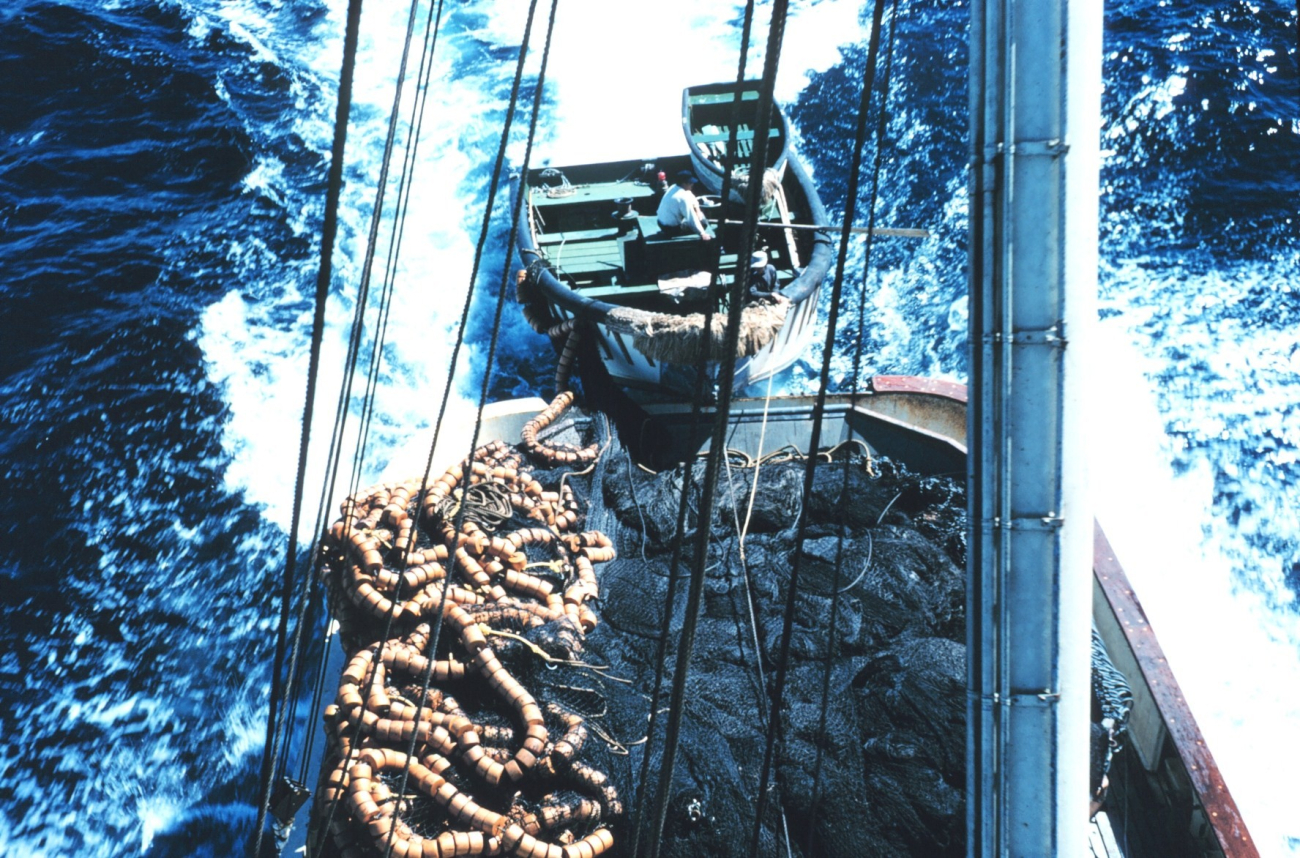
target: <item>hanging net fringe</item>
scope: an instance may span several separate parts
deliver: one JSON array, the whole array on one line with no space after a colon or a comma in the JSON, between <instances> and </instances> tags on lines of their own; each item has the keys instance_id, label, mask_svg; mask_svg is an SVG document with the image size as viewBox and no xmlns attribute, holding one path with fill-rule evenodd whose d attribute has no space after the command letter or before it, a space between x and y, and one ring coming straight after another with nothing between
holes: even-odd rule
<instances>
[{"instance_id":1,"label":"hanging net fringe","mask_svg":"<svg viewBox=\"0 0 1300 858\"><path fill-rule=\"evenodd\" d=\"M704 324L704 314L679 316L618 307L608 313L603 322L611 329L632 336L637 350L657 361L688 365L698 359ZM789 305L783 304L754 304L743 309L736 358L750 357L772 342L785 324ZM709 355L721 356L725 340L726 314L715 313L710 331Z\"/></svg>"}]
</instances>

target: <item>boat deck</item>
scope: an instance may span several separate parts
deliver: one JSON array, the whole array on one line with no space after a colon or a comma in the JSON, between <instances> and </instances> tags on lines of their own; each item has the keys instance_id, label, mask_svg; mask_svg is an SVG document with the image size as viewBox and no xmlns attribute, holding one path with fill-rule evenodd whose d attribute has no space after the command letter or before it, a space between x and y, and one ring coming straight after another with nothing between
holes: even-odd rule
<instances>
[{"instance_id":1,"label":"boat deck","mask_svg":"<svg viewBox=\"0 0 1300 858\"><path fill-rule=\"evenodd\" d=\"M565 284L584 297L611 303L646 308L657 308L660 301L660 280L683 270L702 270L711 267L713 248L694 236L662 237L654 215L643 213L658 196L645 182L627 180L534 186L528 196L534 212L536 249ZM778 242L768 253L778 272L778 281L783 287L797 276L788 259L785 246ZM724 253L718 260L718 284L731 284L738 258L735 253ZM632 199L635 218L624 223L611 225L610 217L619 199Z\"/></svg>"},{"instance_id":2,"label":"boat deck","mask_svg":"<svg viewBox=\"0 0 1300 858\"><path fill-rule=\"evenodd\" d=\"M1092 820L1089 827L1089 858L1126 858L1126 852L1122 850L1116 837L1109 818L1105 811L1101 811Z\"/></svg>"}]
</instances>

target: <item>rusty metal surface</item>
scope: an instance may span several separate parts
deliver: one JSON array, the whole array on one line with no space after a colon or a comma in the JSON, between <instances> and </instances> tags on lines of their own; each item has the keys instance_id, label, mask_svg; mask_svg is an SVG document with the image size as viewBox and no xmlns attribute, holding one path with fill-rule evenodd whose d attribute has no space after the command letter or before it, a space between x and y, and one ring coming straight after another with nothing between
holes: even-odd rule
<instances>
[{"instance_id":1,"label":"rusty metal surface","mask_svg":"<svg viewBox=\"0 0 1300 858\"><path fill-rule=\"evenodd\" d=\"M1094 574L1123 631L1195 790L1227 858L1258 858L1259 854L1237 807L1209 750L1134 591L1102 530L1097 525L1094 536Z\"/></svg>"},{"instance_id":2,"label":"rusty metal surface","mask_svg":"<svg viewBox=\"0 0 1300 858\"><path fill-rule=\"evenodd\" d=\"M904 376L876 376L871 379L872 395L859 400L859 407L884 415L928 433L942 436L959 445L964 456L966 449L966 386L952 382Z\"/></svg>"},{"instance_id":3,"label":"rusty metal surface","mask_svg":"<svg viewBox=\"0 0 1300 858\"><path fill-rule=\"evenodd\" d=\"M899 403L903 407L889 407L893 402L872 397L859 402L846 416L849 426L878 453L908 463L912 469L924 474L942 474L964 479L966 472L967 448L950 433L922 428L932 423L917 423L916 407L924 408L924 402ZM938 418L933 423L942 427L946 423L952 423L951 419L944 419L947 415L938 414Z\"/></svg>"},{"instance_id":4,"label":"rusty metal surface","mask_svg":"<svg viewBox=\"0 0 1300 858\"><path fill-rule=\"evenodd\" d=\"M944 397L966 404L967 400L967 385L951 381L910 376L896 376L878 375L871 378L871 389L877 393L921 393Z\"/></svg>"}]
</instances>

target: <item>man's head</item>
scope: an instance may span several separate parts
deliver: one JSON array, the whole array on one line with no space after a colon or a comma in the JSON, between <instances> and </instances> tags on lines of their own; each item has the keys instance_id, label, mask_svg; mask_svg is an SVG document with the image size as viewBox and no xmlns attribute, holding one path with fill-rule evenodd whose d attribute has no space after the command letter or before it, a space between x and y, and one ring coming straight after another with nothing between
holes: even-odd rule
<instances>
[{"instance_id":1,"label":"man's head","mask_svg":"<svg viewBox=\"0 0 1300 858\"><path fill-rule=\"evenodd\" d=\"M761 269L766 267L769 260L768 255L765 251L757 250L751 256L751 269Z\"/></svg>"},{"instance_id":2,"label":"man's head","mask_svg":"<svg viewBox=\"0 0 1300 858\"><path fill-rule=\"evenodd\" d=\"M697 179L691 171L687 170L683 170L676 173L675 180L678 185L684 188L689 189L696 183Z\"/></svg>"}]
</instances>

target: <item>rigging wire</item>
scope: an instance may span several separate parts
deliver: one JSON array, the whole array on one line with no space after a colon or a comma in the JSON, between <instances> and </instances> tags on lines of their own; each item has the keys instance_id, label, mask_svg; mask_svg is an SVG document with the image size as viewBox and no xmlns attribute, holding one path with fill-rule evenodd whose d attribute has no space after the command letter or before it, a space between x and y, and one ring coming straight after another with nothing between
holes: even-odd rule
<instances>
[{"instance_id":1,"label":"rigging wire","mask_svg":"<svg viewBox=\"0 0 1300 858\"><path fill-rule=\"evenodd\" d=\"M351 394L351 384L355 375L374 259L374 249L384 209L383 200L394 147L403 87L416 25L419 0L412 0L385 145L358 299L356 303L344 374L345 382L341 387L327 464L328 484L322 490L314 533L320 534L330 498L334 492ZM374 400L378 367L393 287L392 270L393 248L390 243L390 264L387 268L379 306L382 322L371 351L370 370L363 398L363 427L367 425ZM408 187L407 178L412 166L425 104L418 88L415 103L419 108L420 121L411 123L414 129L407 137L399 187L399 212L395 218L395 232L401 220L402 187ZM312 579L309 573L304 579L298 600L300 607L290 663L289 690L293 693L301 639L310 602L309 595ZM416 77L423 80L427 92L428 73L441 19L442 4L439 0L437 21L430 27L429 18L433 18L433 6L426 18L424 43L421 54L421 71ZM327 628L313 686L311 711L316 711L323 696L328 647L335 627L331 623ZM311 718L300 755L299 783L305 783L316 736L316 722ZM363 428L354 447L354 467L350 484L349 496L355 493L367 433Z\"/></svg>"},{"instance_id":2,"label":"rigging wire","mask_svg":"<svg viewBox=\"0 0 1300 858\"><path fill-rule=\"evenodd\" d=\"M373 415L378 376L391 308L391 301L409 208L410 198L414 185L412 178L422 132L438 35L442 18L443 0L438 0L436 7L431 3L425 27L426 38L417 75L417 86L409 124L410 129L402 168L399 173L398 203L394 215L385 267L384 290L380 305L382 309L380 326L371 354L371 365L364 408L362 429L356 449L357 455L352 476L351 491L359 490L362 460L367 444Z\"/></svg>"},{"instance_id":3,"label":"rigging wire","mask_svg":"<svg viewBox=\"0 0 1300 858\"><path fill-rule=\"evenodd\" d=\"M493 363L499 339L501 317L513 262L511 252L506 252L498 288L490 342L486 358L475 423L466 458L466 487L467 491L471 470L469 466L478 443L483 411L489 394ZM545 42L533 98L532 111L520 172L521 178L527 174L540 113L545 80L559 0L552 0ZM444 578L437 616L429 637L429 659L424 673L420 698L414 721L419 722L428 698L434 663L432 655L436 650L443 622L444 610L453 576L449 573ZM532 0L525 34L521 50L516 85L512 93L511 116L518 101L518 85L527 51L537 0ZM413 731L406 752L406 758L396 794L405 794L419 731ZM524 194L515 193L507 248L514 246ZM456 514L455 532L462 532L468 505L462 503ZM385 858L392 854L397 827L393 825L388 834ZM503 146L508 139L510 126L508 121L502 138ZM448 563L454 565L454 551Z\"/></svg>"},{"instance_id":4,"label":"rigging wire","mask_svg":"<svg viewBox=\"0 0 1300 858\"><path fill-rule=\"evenodd\" d=\"M851 228L855 217L863 148L866 136L867 112L874 83L885 0L875 0L871 34L860 102L845 213L842 225L836 270L831 299L817 396L813 411L809 450L815 452L820 445L822 420L825 410L831 358L843 289L843 279ZM750 855L757 855L766 807L776 738L779 732L779 717L788 671L795 608L801 569L802 546L805 540L808 522L808 499L811 494L817 459L816 455L810 455L806 462L802 491L803 503L798 518L793 559L783 619L783 626L760 779L755 817L750 846Z\"/></svg>"},{"instance_id":5,"label":"rigging wire","mask_svg":"<svg viewBox=\"0 0 1300 858\"><path fill-rule=\"evenodd\" d=\"M850 410L856 406L862 359L867 280L870 274L875 221L884 146L889 116L888 107L896 26L897 0L892 0L889 21L889 32L884 61L884 68L869 194L868 219L862 273L858 297L858 335L855 345L849 406ZM821 785L833 658L841 595L862 580L871 566L870 553L861 573L848 588L840 588L843 565L844 528L841 523L838 534L831 599L831 609L825 662L822 676L818 725L815 743L816 749L805 852L811 855L816 831L816 822L821 794ZM841 488L841 497L847 495L849 484L849 467L846 459Z\"/></svg>"},{"instance_id":6,"label":"rigging wire","mask_svg":"<svg viewBox=\"0 0 1300 858\"><path fill-rule=\"evenodd\" d=\"M429 489L429 480L461 350L477 278L490 227L491 219L519 94L527 51L535 15L537 0L531 1L519 54L509 102L496 157L473 263L439 411L434 427L419 494L415 501L416 515L412 530L418 532L424 508L424 499ZM446 575L437 613L426 650L430 653L430 666L425 682L431 677L432 654L436 649L442 626L442 611L453 575ZM386 618L384 633L376 643L369 673L366 679L367 687L372 684L383 643L391 631L392 615ZM330 804L323 829L328 830L342 796L341 791ZM349 756L356 750L362 724L358 720L350 745ZM400 598L402 585L399 580L394 598ZM461 526L463 511L458 515L457 527ZM413 549L414 539L408 546L408 551ZM476 420L475 433L477 438L478 424Z\"/></svg>"},{"instance_id":7,"label":"rigging wire","mask_svg":"<svg viewBox=\"0 0 1300 858\"><path fill-rule=\"evenodd\" d=\"M728 319L717 383L717 404L709 456L706 466L695 540L695 552L684 621L679 637L677 659L671 692L653 825L650 858L656 858L661 844L681 727L685 688L702 597L711 528L713 498L725 452L724 444L729 418L741 314L744 302L744 276L753 248L761 196L758 192L766 165L776 72L780 57L789 0L774 0L755 122L755 141L750 164L750 188L754 191L747 195L741 248L731 289ZM737 101L741 98L738 84Z\"/></svg>"},{"instance_id":8,"label":"rigging wire","mask_svg":"<svg viewBox=\"0 0 1300 858\"><path fill-rule=\"evenodd\" d=\"M374 250L384 208L384 197L397 131L400 102L416 26L419 0L412 0L385 145L367 247L344 371L345 383L341 388L326 469L331 476L327 487L323 488L313 534L320 534L330 497L333 493L351 397L351 384L356 370L374 260ZM296 701L296 685L301 643L311 602L310 593L312 578L309 572L303 579L296 602L299 606L289 661L287 695ZM372 409L375 391L375 370L382 350L382 329L371 352L371 372L363 397L366 415ZM286 750L277 760L276 777L282 776L287 763L287 741L291 723L285 707L277 727L277 739ZM308 728L308 740L300 750L299 782L305 782L315 734L314 719ZM313 712L322 694L326 660L323 651L313 686ZM354 454L354 469L349 495L355 492L361 455L365 444L365 431L359 437ZM380 314L386 320L392 289L392 278L386 278L380 301ZM421 66L430 56L428 20ZM410 159L403 162L402 180L405 184ZM415 136L407 138L407 152L412 150ZM324 637L326 646L332 637L331 626Z\"/></svg>"},{"instance_id":9,"label":"rigging wire","mask_svg":"<svg viewBox=\"0 0 1300 858\"><path fill-rule=\"evenodd\" d=\"M678 571L682 556L682 539L694 476L693 463L688 461L684 467L671 555L664 611L655 657L656 673L650 698L651 702L646 735L646 751L641 764L634 800L633 838L631 856L640 856L640 843L645 822L644 811L645 788L648 782L652 748L658 724L659 702L666 670L667 649L676 602ZM729 198L741 103L740 88L744 82L755 7L754 0L747 0L743 19L736 78L737 91L727 149L724 155L721 197L724 205ZM712 324L715 307L713 301L708 301L704 314L691 410L691 426L698 423L705 392L704 388L712 343ZM715 259L710 280L710 290L716 285L718 263ZM721 253L719 233L717 253ZM663 830L660 823L655 831Z\"/></svg>"},{"instance_id":10,"label":"rigging wire","mask_svg":"<svg viewBox=\"0 0 1300 858\"><path fill-rule=\"evenodd\" d=\"M745 521L741 526L735 501L736 495L732 474L731 456L726 456L724 460L735 528L738 559L745 588L744 597L755 656L755 670L757 681L756 700L760 700L765 696L766 678L762 662L762 650L758 635L758 627L754 607L752 578L744 547L754 503L761 465L755 464L753 488L749 497ZM762 448L767 426L767 404L771 397L772 376L769 376L763 421L758 444L759 462L762 461ZM766 729L766 713L760 704L756 709L760 723Z\"/></svg>"},{"instance_id":11,"label":"rigging wire","mask_svg":"<svg viewBox=\"0 0 1300 858\"><path fill-rule=\"evenodd\" d=\"M311 343L291 525L287 537L287 555L281 595L281 609L272 669L272 689L260 778L260 793L257 810L253 856L260 854L276 759L278 755L276 723L282 690L280 666L285 654L297 552L297 533L301 512L311 426L325 320L325 307L332 275L332 253L337 230L338 205L343 181L342 172L360 23L361 0L349 0L336 118L321 244L321 261L317 279Z\"/></svg>"},{"instance_id":12,"label":"rigging wire","mask_svg":"<svg viewBox=\"0 0 1300 858\"><path fill-rule=\"evenodd\" d=\"M384 197L397 131L400 101L416 25L419 0L412 0L390 116L370 229L344 370L344 379L335 413L335 426L326 467L331 476L327 487L323 488L313 532L313 539L319 539L330 497L333 493L351 399L351 386L359 358L365 311L368 304L375 247L383 211ZM309 596L312 579L310 573L303 580L297 600L299 607L289 665L288 694L296 700L295 689L301 642L307 612L311 603ZM301 749L300 780L305 780L306 767L310 757L310 744ZM385 281L380 303L381 311L385 310L391 295L391 283ZM374 385L368 382L362 400L368 405L373 402ZM353 457L356 462L364 445L364 433L358 443ZM287 744L290 723L286 717L281 727ZM326 660L322 657L317 671L323 676ZM376 344L371 351L371 366L376 363ZM321 681L319 676L314 684L313 700ZM349 496L354 492L356 479L354 475ZM281 769L287 765L287 750L284 760L280 762ZM314 723L308 730L314 735Z\"/></svg>"},{"instance_id":13,"label":"rigging wire","mask_svg":"<svg viewBox=\"0 0 1300 858\"><path fill-rule=\"evenodd\" d=\"M420 67L417 73L418 86L417 93L423 93L423 99L418 100L418 109L412 117L399 188L399 211L395 216L394 231L391 239L384 294L381 300L383 319L372 355L381 354L386 332L393 280L396 274L396 259L402 236L412 183L407 180L413 170L424 119L428 87L442 18L443 0L438 0L435 11L432 3L425 24L425 34ZM301 755L298 781L305 784L309 763L313 759L318 720L312 717L309 721ZM367 444L370 416L373 410L377 378L373 371L365 397L365 421L356 446L363 451ZM323 652L317 664L310 711L318 712L324 691L328 659ZM326 653L333 636L333 624L327 628L323 643ZM323 492L321 510L326 510L332 487L329 492ZM400 76L394 103L394 113L400 101ZM317 521L315 532L319 534L324 525L322 515ZM351 494L355 492L357 474L354 470ZM412 5L413 12L418 4L416 0Z\"/></svg>"}]
</instances>

